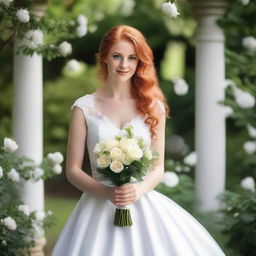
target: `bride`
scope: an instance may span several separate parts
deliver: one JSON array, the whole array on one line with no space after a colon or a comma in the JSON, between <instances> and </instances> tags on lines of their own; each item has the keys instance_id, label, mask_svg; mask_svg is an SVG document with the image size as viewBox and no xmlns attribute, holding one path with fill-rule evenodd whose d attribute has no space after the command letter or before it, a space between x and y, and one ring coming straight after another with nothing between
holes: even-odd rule
<instances>
[{"instance_id":1,"label":"bride","mask_svg":"<svg viewBox=\"0 0 256 256\"><path fill-rule=\"evenodd\" d=\"M96 57L99 67L99 76L103 85L93 93L84 95L75 100L72 109L67 148L66 174L69 181L83 193L62 231L52 252L52 256L159 256L221 256L225 254L204 227L191 215L169 198L154 190L161 180L164 173L165 123L170 111L166 103L166 99L159 86L154 65L152 51L142 33L133 27L124 25L118 25L109 30L103 37ZM153 150L159 152L159 157L142 182L129 183L118 187L113 185L96 171L97 164L93 150L97 143L110 140L121 133L128 125L133 127L135 135L144 139ZM118 227L113 224L114 213L117 206L126 206L129 205L134 225L127 227ZM89 155L92 177L81 168L86 147Z\"/></svg>"}]
</instances>

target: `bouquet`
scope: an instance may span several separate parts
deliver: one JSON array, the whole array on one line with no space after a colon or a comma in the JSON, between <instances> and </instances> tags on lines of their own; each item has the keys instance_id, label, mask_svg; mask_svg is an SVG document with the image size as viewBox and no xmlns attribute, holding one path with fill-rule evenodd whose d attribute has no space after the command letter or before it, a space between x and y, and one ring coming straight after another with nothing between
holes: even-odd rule
<instances>
[{"instance_id":1,"label":"bouquet","mask_svg":"<svg viewBox=\"0 0 256 256\"><path fill-rule=\"evenodd\" d=\"M108 141L101 142L96 144L94 149L94 153L97 159L97 171L109 180L110 180L113 185L120 186L124 184L129 183L133 180L141 181L145 175L146 175L153 163L158 157L159 153L151 150L149 146L142 137L135 137L133 131L133 126L130 125L124 128L121 133L112 140ZM129 208L120 206L116 208L114 223L117 226L123 227L132 225L132 221Z\"/></svg>"}]
</instances>

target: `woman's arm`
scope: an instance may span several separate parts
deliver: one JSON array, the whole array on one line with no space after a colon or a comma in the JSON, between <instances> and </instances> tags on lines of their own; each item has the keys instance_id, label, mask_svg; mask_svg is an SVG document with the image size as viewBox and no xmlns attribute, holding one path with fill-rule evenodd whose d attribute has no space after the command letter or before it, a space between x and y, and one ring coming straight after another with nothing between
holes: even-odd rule
<instances>
[{"instance_id":1,"label":"woman's arm","mask_svg":"<svg viewBox=\"0 0 256 256\"><path fill-rule=\"evenodd\" d=\"M98 197L105 198L108 191L108 187L94 179L89 175L82 170L82 164L84 155L85 145L87 130L86 121L83 113L81 109L75 107L72 111L70 124L69 129L67 148L66 170L66 174L68 181L80 190L84 192L88 192L88 193Z\"/></svg>"}]
</instances>

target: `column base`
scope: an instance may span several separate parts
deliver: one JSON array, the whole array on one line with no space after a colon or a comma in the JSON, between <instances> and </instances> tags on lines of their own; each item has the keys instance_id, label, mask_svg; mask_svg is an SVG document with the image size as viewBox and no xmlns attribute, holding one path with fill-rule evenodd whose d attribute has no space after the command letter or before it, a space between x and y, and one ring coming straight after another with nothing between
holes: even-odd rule
<instances>
[{"instance_id":1,"label":"column base","mask_svg":"<svg viewBox=\"0 0 256 256\"><path fill-rule=\"evenodd\" d=\"M30 249L31 256L43 256L45 255L43 249L43 248L46 244L47 241L45 237L43 237L39 239L33 248Z\"/></svg>"}]
</instances>

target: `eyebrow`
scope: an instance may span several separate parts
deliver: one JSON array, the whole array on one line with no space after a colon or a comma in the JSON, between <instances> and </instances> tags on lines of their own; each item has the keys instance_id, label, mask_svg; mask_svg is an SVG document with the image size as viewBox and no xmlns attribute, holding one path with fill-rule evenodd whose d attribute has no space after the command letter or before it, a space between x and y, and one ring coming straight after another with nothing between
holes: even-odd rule
<instances>
[{"instance_id":1,"label":"eyebrow","mask_svg":"<svg viewBox=\"0 0 256 256\"><path fill-rule=\"evenodd\" d=\"M115 53L122 55L121 53L115 51L113 52L112 53L112 54ZM137 56L135 52L134 54L130 54L129 56Z\"/></svg>"}]
</instances>

